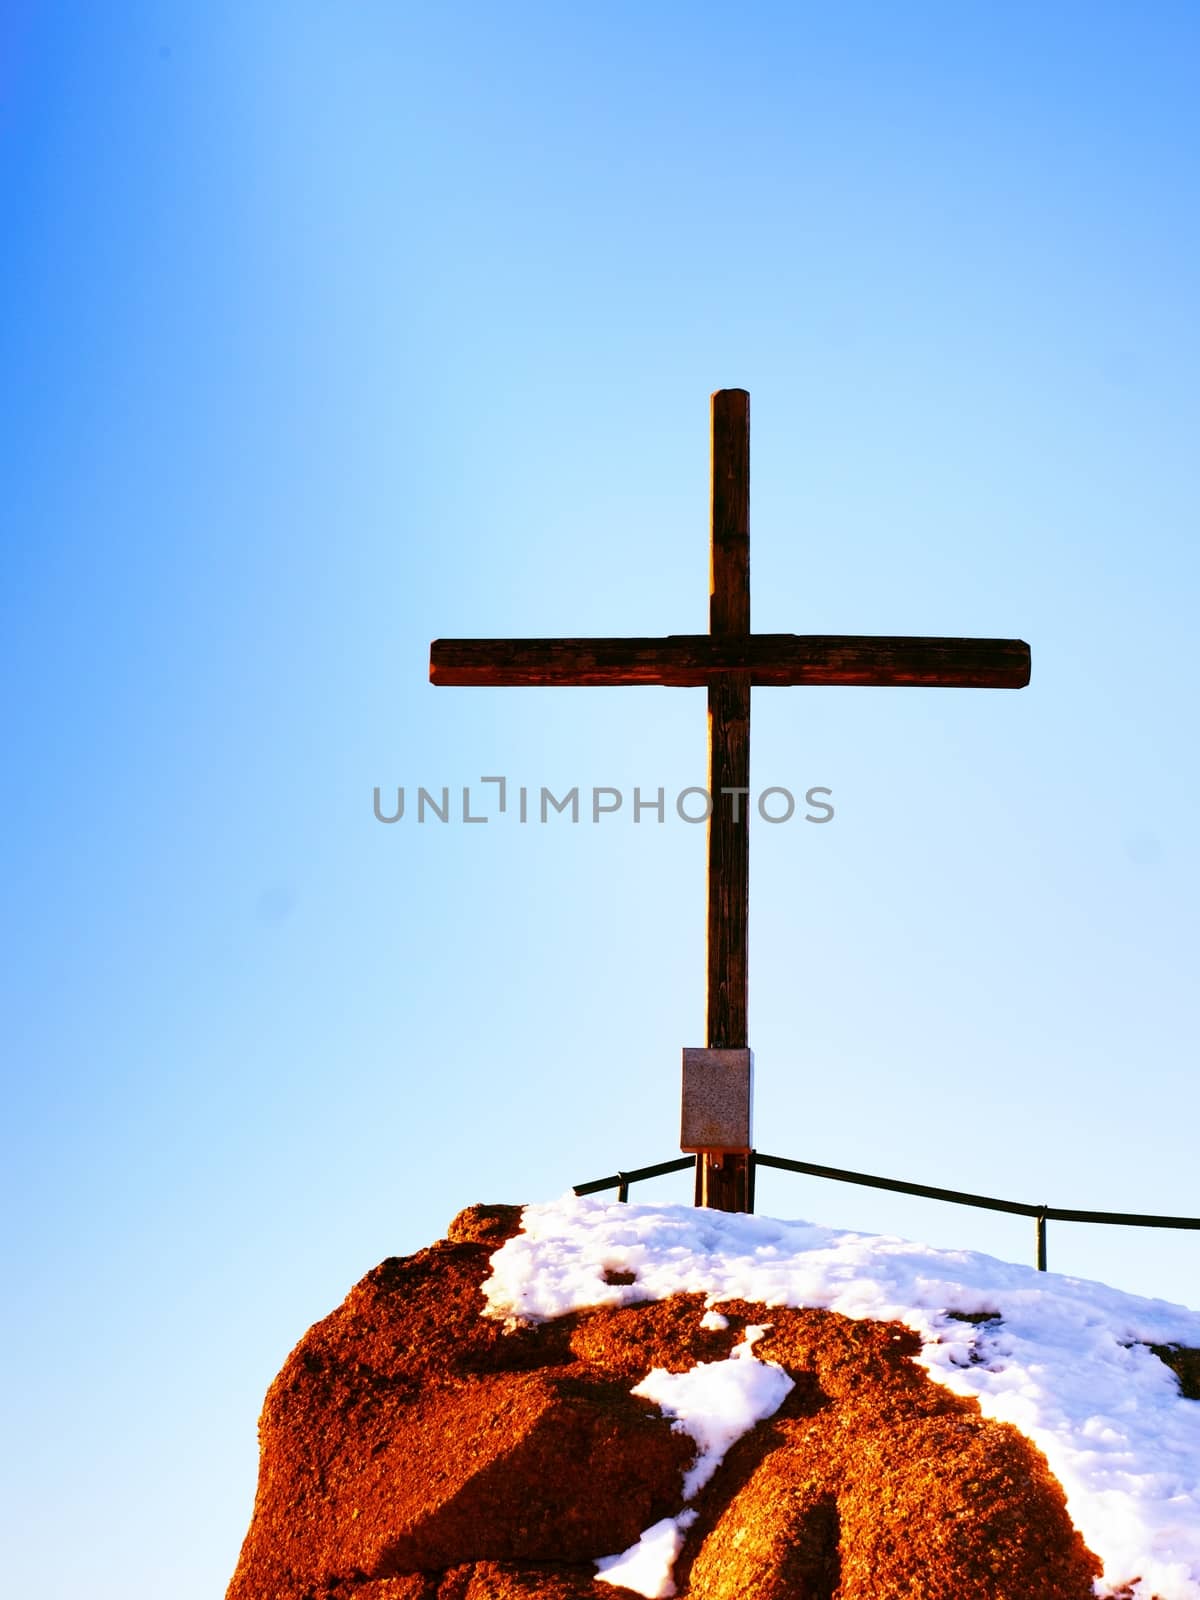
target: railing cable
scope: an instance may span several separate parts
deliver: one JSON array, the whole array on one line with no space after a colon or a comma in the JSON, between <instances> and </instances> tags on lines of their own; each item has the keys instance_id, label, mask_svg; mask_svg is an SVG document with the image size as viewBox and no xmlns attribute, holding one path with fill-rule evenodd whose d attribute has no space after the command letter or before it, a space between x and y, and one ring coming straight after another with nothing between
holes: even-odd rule
<instances>
[{"instance_id":1,"label":"railing cable","mask_svg":"<svg viewBox=\"0 0 1200 1600\"><path fill-rule=\"evenodd\" d=\"M766 1167L923 1198L1034 1218L1036 1229L1036 1262L1038 1270L1047 1270L1047 1222L1051 1220L1090 1224L1194 1230L1200 1230L1200 1218L1065 1208L1009 1200L878 1176L834 1167L751 1152L751 1174L758 1167ZM573 1187L579 1197L616 1188L619 1201L627 1201L631 1184L694 1167L695 1157L687 1155L669 1161L621 1172Z\"/></svg>"}]
</instances>

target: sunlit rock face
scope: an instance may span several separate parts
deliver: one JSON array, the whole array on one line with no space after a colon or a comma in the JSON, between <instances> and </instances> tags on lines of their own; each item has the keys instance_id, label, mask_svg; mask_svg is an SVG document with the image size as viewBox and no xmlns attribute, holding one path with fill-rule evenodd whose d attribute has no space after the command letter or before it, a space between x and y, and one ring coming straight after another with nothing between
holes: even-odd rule
<instances>
[{"instance_id":1,"label":"sunlit rock face","mask_svg":"<svg viewBox=\"0 0 1200 1600\"><path fill-rule=\"evenodd\" d=\"M899 1324L734 1300L711 1312L699 1293L595 1308L515 1327L486 1314L482 1289L494 1251L521 1227L518 1207L473 1207L452 1224L448 1238L410 1258L386 1260L303 1338L268 1393L260 1425L261 1463L256 1509L227 1600L619 1600L633 1593L689 1595L710 1600L1090 1600L1099 1566L1068 1519L1063 1494L1038 1450L1010 1425L984 1419L975 1403L936 1384L913 1362L921 1341ZM702 1453L695 1420L673 1420L652 1400L633 1392L655 1371L682 1375L703 1364L712 1375L709 1426L722 1441L709 1476L685 1503L684 1485ZM761 1421L734 1408L721 1435L724 1375L745 1378L747 1361L780 1369ZM634 1565L610 1562L659 1527L667 1554Z\"/></svg>"}]
</instances>

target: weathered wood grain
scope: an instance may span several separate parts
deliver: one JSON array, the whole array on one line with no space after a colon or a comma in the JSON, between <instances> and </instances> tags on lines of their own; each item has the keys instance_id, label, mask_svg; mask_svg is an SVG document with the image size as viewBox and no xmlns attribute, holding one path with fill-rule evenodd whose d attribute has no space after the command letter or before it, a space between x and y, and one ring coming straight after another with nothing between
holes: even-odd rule
<instances>
[{"instance_id":1,"label":"weathered wood grain","mask_svg":"<svg viewBox=\"0 0 1200 1600\"><path fill-rule=\"evenodd\" d=\"M695 1184L695 1205L736 1213L752 1213L754 1209L754 1169L750 1155L732 1151L706 1151L697 1154Z\"/></svg>"},{"instance_id":2,"label":"weathered wood grain","mask_svg":"<svg viewBox=\"0 0 1200 1600\"><path fill-rule=\"evenodd\" d=\"M752 673L741 657L751 641L749 562L749 396L744 390L723 390L711 397L710 627L707 649L723 649L737 668L706 673L709 729L709 791L712 801L708 824L707 994L706 1038L709 1049L736 1049L740 1054L748 1044L748 975L750 712ZM747 1104L747 1129L734 1148L701 1152L697 1165L697 1204L727 1211L749 1211L749 1108Z\"/></svg>"},{"instance_id":3,"label":"weathered wood grain","mask_svg":"<svg viewBox=\"0 0 1200 1600\"><path fill-rule=\"evenodd\" d=\"M710 632L714 635L745 635L750 633L749 515L749 473L750 467L749 394L741 389L715 391L711 398L710 606Z\"/></svg>"},{"instance_id":4,"label":"weathered wood grain","mask_svg":"<svg viewBox=\"0 0 1200 1600\"><path fill-rule=\"evenodd\" d=\"M701 634L645 638L438 639L431 644L430 681L439 686L591 686L641 684L683 687L707 685L722 676L749 672L753 686L918 686L1022 689L1030 680L1030 648L1023 640L774 634L719 636Z\"/></svg>"},{"instance_id":5,"label":"weathered wood grain","mask_svg":"<svg viewBox=\"0 0 1200 1600\"><path fill-rule=\"evenodd\" d=\"M709 734L709 789L713 803L708 822L707 1042L708 1048L743 1048L747 1046L750 764L750 675L744 672L722 676L708 688Z\"/></svg>"}]
</instances>

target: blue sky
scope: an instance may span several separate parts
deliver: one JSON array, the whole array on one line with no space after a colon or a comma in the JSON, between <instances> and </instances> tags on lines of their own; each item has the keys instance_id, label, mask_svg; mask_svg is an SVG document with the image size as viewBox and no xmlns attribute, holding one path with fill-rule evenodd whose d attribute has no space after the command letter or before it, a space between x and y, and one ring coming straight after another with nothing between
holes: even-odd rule
<instances>
[{"instance_id":1,"label":"blue sky","mask_svg":"<svg viewBox=\"0 0 1200 1600\"><path fill-rule=\"evenodd\" d=\"M756 691L753 784L832 788L836 819L753 830L751 1020L761 1149L1058 1205L1194 1214L1197 842L1193 622L1197 604L1197 16L1189 5L686 6L32 5L0 19L0 339L4 529L6 1238L8 1422L9 1581L47 1596L199 1599L222 1591L251 1510L260 1397L294 1341L382 1256L418 1249L469 1201L547 1198L584 1179L675 1153L680 1046L703 1042L704 831L681 823L377 824L371 790L478 783L678 789L704 781L704 697L698 690L434 691L426 681L431 637L697 632L706 626L708 393L729 385L753 395L753 618L761 631L1021 635L1033 646L1033 682L1025 692ZM761 1179L761 1210L1029 1258L1028 1224L775 1175ZM1051 1267L1198 1304L1193 1238L1051 1227Z\"/></svg>"}]
</instances>

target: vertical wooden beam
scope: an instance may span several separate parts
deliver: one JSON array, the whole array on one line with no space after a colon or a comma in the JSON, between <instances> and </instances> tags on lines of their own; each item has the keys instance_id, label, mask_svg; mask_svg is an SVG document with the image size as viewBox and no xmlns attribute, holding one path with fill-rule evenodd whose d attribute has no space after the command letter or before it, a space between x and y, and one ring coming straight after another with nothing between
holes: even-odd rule
<instances>
[{"instance_id":1,"label":"vertical wooden beam","mask_svg":"<svg viewBox=\"0 0 1200 1600\"><path fill-rule=\"evenodd\" d=\"M707 1044L709 1048L746 1048L748 1043L749 781L750 674L740 672L719 677L708 689L709 733L709 785L713 803L708 823Z\"/></svg>"},{"instance_id":2,"label":"vertical wooden beam","mask_svg":"<svg viewBox=\"0 0 1200 1600\"><path fill-rule=\"evenodd\" d=\"M733 1213L751 1213L753 1209L753 1157L747 1154L721 1151L705 1151L697 1155L694 1204L699 1207L707 1207Z\"/></svg>"},{"instance_id":3,"label":"vertical wooden beam","mask_svg":"<svg viewBox=\"0 0 1200 1600\"><path fill-rule=\"evenodd\" d=\"M739 673L716 678L708 687L709 739L709 789L713 803L708 826L708 998L707 1043L710 1048L737 1048L747 1046L748 827L750 676ZM749 394L742 389L719 390L711 396L710 630L713 636L746 635L750 629L749 542Z\"/></svg>"},{"instance_id":4,"label":"vertical wooden beam","mask_svg":"<svg viewBox=\"0 0 1200 1600\"><path fill-rule=\"evenodd\" d=\"M749 561L749 394L742 389L718 390L711 397L710 606L710 633L745 635L751 631Z\"/></svg>"},{"instance_id":5,"label":"vertical wooden beam","mask_svg":"<svg viewBox=\"0 0 1200 1600\"><path fill-rule=\"evenodd\" d=\"M747 1048L748 1041L749 752L751 676L748 671L718 676L709 684L709 791L713 801L708 826L707 1041L708 1048ZM715 636L747 635L750 631L749 540L749 396L745 390L718 390L711 399L710 633ZM744 1153L705 1151L697 1160L697 1203L729 1211L750 1210L750 1159Z\"/></svg>"}]
</instances>

